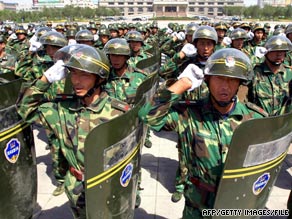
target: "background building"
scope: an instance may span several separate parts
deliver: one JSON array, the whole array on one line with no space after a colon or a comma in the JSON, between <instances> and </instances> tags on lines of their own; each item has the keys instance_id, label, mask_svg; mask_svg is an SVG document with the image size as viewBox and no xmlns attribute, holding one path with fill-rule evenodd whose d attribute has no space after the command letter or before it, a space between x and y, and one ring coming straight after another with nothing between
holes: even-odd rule
<instances>
[{"instance_id":1,"label":"background building","mask_svg":"<svg viewBox=\"0 0 292 219\"><path fill-rule=\"evenodd\" d=\"M265 5L269 5L277 7L284 7L290 5L292 5L292 0L258 0L258 4L262 9Z\"/></svg>"},{"instance_id":2,"label":"background building","mask_svg":"<svg viewBox=\"0 0 292 219\"><path fill-rule=\"evenodd\" d=\"M213 1L207 0L178 0L174 1L168 0L99 0L99 6L111 8L121 8L121 15L126 16L130 15L147 14L153 14L153 16L180 17L196 15L219 16L223 15L223 11L224 7L229 6L244 6L244 0L217 0Z\"/></svg>"}]
</instances>

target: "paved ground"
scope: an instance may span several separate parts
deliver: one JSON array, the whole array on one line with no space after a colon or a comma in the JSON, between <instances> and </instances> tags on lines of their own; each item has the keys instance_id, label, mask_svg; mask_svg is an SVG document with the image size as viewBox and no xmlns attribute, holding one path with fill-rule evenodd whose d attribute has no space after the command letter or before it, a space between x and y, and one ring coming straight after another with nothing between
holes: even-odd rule
<instances>
[{"instance_id":1,"label":"paved ground","mask_svg":"<svg viewBox=\"0 0 292 219\"><path fill-rule=\"evenodd\" d=\"M160 133L152 133L152 138L153 146L151 149L143 148L142 159L142 186L144 189L142 192L142 202L140 208L135 210L135 219L176 219L181 218L184 202L182 199L179 203L172 203L170 199L172 193L174 189L174 178L177 165L176 135L174 133L162 132ZM51 172L51 161L49 151L45 150L45 139L44 134L41 129L35 129L34 132L36 139L37 166L38 170L38 206L35 210L34 219L73 219L65 194L56 197L51 195L55 188L54 181ZM287 199L289 192L292 187L292 170L288 169L292 166L292 151L290 147L290 151L283 165L279 178L275 184L266 207L270 209L285 209ZM285 217L262 217L262 219L279 219Z\"/></svg>"}]
</instances>

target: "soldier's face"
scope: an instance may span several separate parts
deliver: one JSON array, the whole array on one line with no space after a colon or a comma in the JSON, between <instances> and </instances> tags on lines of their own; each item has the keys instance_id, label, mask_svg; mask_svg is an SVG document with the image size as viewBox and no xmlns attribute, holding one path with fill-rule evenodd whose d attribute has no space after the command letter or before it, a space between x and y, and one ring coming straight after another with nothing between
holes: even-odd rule
<instances>
[{"instance_id":1,"label":"soldier's face","mask_svg":"<svg viewBox=\"0 0 292 219\"><path fill-rule=\"evenodd\" d=\"M89 90L94 87L97 78L95 74L87 73L87 72L76 69L70 68L71 80L75 94L78 96L82 96L86 95Z\"/></svg>"},{"instance_id":2,"label":"soldier's face","mask_svg":"<svg viewBox=\"0 0 292 219\"><path fill-rule=\"evenodd\" d=\"M232 40L232 44L233 48L235 48L241 50L243 47L244 43L244 39L234 39L236 40Z\"/></svg>"},{"instance_id":3,"label":"soldier's face","mask_svg":"<svg viewBox=\"0 0 292 219\"><path fill-rule=\"evenodd\" d=\"M141 42L133 41L129 41L129 45L131 50L134 52L139 52L142 46L142 43Z\"/></svg>"},{"instance_id":4,"label":"soldier's face","mask_svg":"<svg viewBox=\"0 0 292 219\"><path fill-rule=\"evenodd\" d=\"M262 40L264 35L264 31L260 30L256 30L254 33L254 37L259 40Z\"/></svg>"},{"instance_id":5,"label":"soldier's face","mask_svg":"<svg viewBox=\"0 0 292 219\"><path fill-rule=\"evenodd\" d=\"M114 69L118 70L123 68L128 58L128 57L124 55L120 55L110 54L109 56L111 64Z\"/></svg>"},{"instance_id":6,"label":"soldier's face","mask_svg":"<svg viewBox=\"0 0 292 219\"><path fill-rule=\"evenodd\" d=\"M207 39L198 39L196 45L197 50L198 54L202 57L206 57L207 58L213 53L214 49L214 44L213 40Z\"/></svg>"},{"instance_id":7,"label":"soldier's face","mask_svg":"<svg viewBox=\"0 0 292 219\"><path fill-rule=\"evenodd\" d=\"M59 48L60 50L60 47L58 47L50 45L46 45L45 48L47 54L48 54L52 59L54 55Z\"/></svg>"},{"instance_id":8,"label":"soldier's face","mask_svg":"<svg viewBox=\"0 0 292 219\"><path fill-rule=\"evenodd\" d=\"M231 100L236 94L240 84L240 79L236 78L227 77L223 76L209 76L207 80L208 80L209 88L210 92L214 98L218 101L223 102L227 102Z\"/></svg>"},{"instance_id":9,"label":"soldier's face","mask_svg":"<svg viewBox=\"0 0 292 219\"><path fill-rule=\"evenodd\" d=\"M266 54L267 58L270 62L275 63L281 64L284 60L286 55L286 51L273 51L269 52Z\"/></svg>"}]
</instances>

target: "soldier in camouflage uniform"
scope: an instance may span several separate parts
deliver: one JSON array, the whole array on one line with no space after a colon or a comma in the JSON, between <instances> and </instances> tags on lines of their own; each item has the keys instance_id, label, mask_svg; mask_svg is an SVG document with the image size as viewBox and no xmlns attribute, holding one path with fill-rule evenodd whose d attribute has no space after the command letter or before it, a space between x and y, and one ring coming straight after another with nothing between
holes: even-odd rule
<instances>
[{"instance_id":1,"label":"soldier in camouflage uniform","mask_svg":"<svg viewBox=\"0 0 292 219\"><path fill-rule=\"evenodd\" d=\"M290 41L291 43L292 41L292 24L289 24L285 30L285 34L286 36ZM288 50L284 63L290 66L292 66L292 51L290 50L289 52Z\"/></svg>"},{"instance_id":2,"label":"soldier in camouflage uniform","mask_svg":"<svg viewBox=\"0 0 292 219\"><path fill-rule=\"evenodd\" d=\"M86 44L84 45L94 46L94 36L91 31L90 31L86 29L82 30L80 30L76 33L75 38L76 42L80 44Z\"/></svg>"},{"instance_id":3,"label":"soldier in camouflage uniform","mask_svg":"<svg viewBox=\"0 0 292 219\"><path fill-rule=\"evenodd\" d=\"M263 25L264 24L258 23L256 24L255 25L252 30L254 35L253 39L251 39L248 43L248 44L251 48L253 47L260 46L264 46L266 41L266 39L264 39L265 31L265 29Z\"/></svg>"},{"instance_id":4,"label":"soldier in camouflage uniform","mask_svg":"<svg viewBox=\"0 0 292 219\"><path fill-rule=\"evenodd\" d=\"M4 36L2 35L0 35L0 74L5 73L10 73L14 74L15 69L16 57L17 56L7 53L5 49L6 45L6 40Z\"/></svg>"},{"instance_id":5,"label":"soldier in camouflage uniform","mask_svg":"<svg viewBox=\"0 0 292 219\"><path fill-rule=\"evenodd\" d=\"M292 72L291 67L286 65L283 63L287 52L292 49L292 45L290 41L284 36L272 36L267 42L265 46L267 50L264 61L254 67L255 76L252 83L249 85L248 96L248 100L253 103L263 108L270 116L279 115L282 108L291 95L291 88Z\"/></svg>"},{"instance_id":6,"label":"soldier in camouflage uniform","mask_svg":"<svg viewBox=\"0 0 292 219\"><path fill-rule=\"evenodd\" d=\"M39 41L45 49L43 50L28 54L24 58L19 64L16 71L17 71L18 75L22 75L24 80L29 81L33 81L36 79L41 77L45 71L49 69L54 63L53 58L57 50L67 45L67 41L65 37L61 33L54 31L48 31L40 37ZM47 129L46 128L46 133L48 140L48 144L47 149L51 150L53 172L56 180L57 180L57 186L53 193L56 196L62 194L64 190L63 184L66 171L63 170L66 169L66 163L61 162L64 158L60 150L60 144L55 137L54 133ZM57 94L62 94L64 90L65 79L57 81L50 86L44 95L48 101L52 101L56 98Z\"/></svg>"},{"instance_id":7,"label":"soldier in camouflage uniform","mask_svg":"<svg viewBox=\"0 0 292 219\"><path fill-rule=\"evenodd\" d=\"M240 28L235 28L230 34L231 43L230 46L232 48L238 49L245 53L251 60L253 66L254 66L258 63L260 63L263 61L262 58L257 57L252 53L251 53L248 45L245 45L245 40L249 38L248 37L247 33L244 29Z\"/></svg>"},{"instance_id":8,"label":"soldier in camouflage uniform","mask_svg":"<svg viewBox=\"0 0 292 219\"><path fill-rule=\"evenodd\" d=\"M218 41L215 47L215 51L226 47L226 46L223 41L223 40L225 36L226 38L227 28L226 24L222 22L217 22L219 23L216 23L214 27L217 33L218 39Z\"/></svg>"},{"instance_id":9,"label":"soldier in camouflage uniform","mask_svg":"<svg viewBox=\"0 0 292 219\"><path fill-rule=\"evenodd\" d=\"M213 208L217 188L221 177L223 173L223 169L228 150L233 133L236 127L246 120L253 118L260 118L263 116L255 110L240 102L237 97L237 92L241 83L245 83L252 79L252 66L248 57L240 51L232 48L217 50L207 61L205 71L205 78L202 70L198 66L191 64L184 70L177 80L169 81L158 90L150 103L146 103L140 110L139 115L142 120L153 129L157 131L164 130L177 132L179 144L181 147L180 160L186 165L186 185L184 189L185 205L183 213L183 219L203 218L201 210ZM204 77L210 91L210 95L193 104L188 105L184 104L179 104L180 97L185 91L194 89L200 85L204 79ZM166 84L171 86L166 88Z\"/></svg>"},{"instance_id":10,"label":"soldier in camouflage uniform","mask_svg":"<svg viewBox=\"0 0 292 219\"><path fill-rule=\"evenodd\" d=\"M131 52L130 57L128 61L128 65L134 68L136 68L136 64L140 61L144 59L146 59L152 57L153 55L143 50L142 48L144 44L144 40L140 32L139 32L135 30L133 31L129 31L126 35L125 37L127 41L129 44ZM144 144L145 147L150 148L152 147L152 143L150 139L150 131L151 130L147 129L146 138Z\"/></svg>"},{"instance_id":11,"label":"soldier in camouflage uniform","mask_svg":"<svg viewBox=\"0 0 292 219\"><path fill-rule=\"evenodd\" d=\"M98 33L99 37L99 39L95 42L94 47L95 47L102 50L107 42L109 41L110 37L110 31L107 29L109 28L103 27L101 28L100 29Z\"/></svg>"},{"instance_id":12,"label":"soldier in camouflage uniform","mask_svg":"<svg viewBox=\"0 0 292 219\"><path fill-rule=\"evenodd\" d=\"M15 33L17 37L16 39L8 39L7 44L7 52L16 56L17 61L19 60L21 56L27 54L28 50L30 45L29 40L27 37L27 31L21 26L16 29Z\"/></svg>"},{"instance_id":13,"label":"soldier in camouflage uniform","mask_svg":"<svg viewBox=\"0 0 292 219\"><path fill-rule=\"evenodd\" d=\"M69 165L65 178L65 190L71 205L75 218L82 219L86 219L85 195L84 189L79 193L73 188L78 188L83 185L85 138L92 129L101 123L116 117L124 113L130 107L126 103L110 97L102 88L102 84L106 83L109 73L109 64L105 54L101 51L90 46L79 44L64 47L56 54L56 58L63 58L55 63L56 64L46 71L42 77L27 85L20 97L17 104L19 114L28 122L39 121L43 126L52 131L60 143L61 151ZM75 95L71 96L72 98L64 98L56 102L46 102L44 94L52 84L66 76L66 69L70 72L71 80Z\"/></svg>"},{"instance_id":14,"label":"soldier in camouflage uniform","mask_svg":"<svg viewBox=\"0 0 292 219\"><path fill-rule=\"evenodd\" d=\"M136 95L136 91L139 85L146 79L147 75L146 73L139 69L134 66L129 65L127 61L130 57L130 53L131 53L129 45L125 39L119 38L115 38L108 41L104 48L105 53L108 55L111 65L111 69L108 81L105 88L109 95L130 104L134 104L135 97Z\"/></svg>"},{"instance_id":15,"label":"soldier in camouflage uniform","mask_svg":"<svg viewBox=\"0 0 292 219\"><path fill-rule=\"evenodd\" d=\"M105 86L105 89L110 96L118 99L128 103L128 104L133 105L135 100L137 88L147 77L147 74L141 71L141 70L129 65L127 62L130 56L130 48L126 40L121 38L116 38L109 41L108 42L103 49L108 56L110 61L111 67L110 73L108 81ZM141 182L141 170L139 171L138 188L135 206L136 208L140 206L141 200L140 194L140 190L142 190L140 186Z\"/></svg>"},{"instance_id":16,"label":"soldier in camouflage uniform","mask_svg":"<svg viewBox=\"0 0 292 219\"><path fill-rule=\"evenodd\" d=\"M152 57L153 55L143 50L144 42L144 40L141 33L137 31L129 31L125 37L125 38L129 44L131 52L130 57L129 61L128 59L128 64L133 67L136 67L136 65L139 61Z\"/></svg>"}]
</instances>

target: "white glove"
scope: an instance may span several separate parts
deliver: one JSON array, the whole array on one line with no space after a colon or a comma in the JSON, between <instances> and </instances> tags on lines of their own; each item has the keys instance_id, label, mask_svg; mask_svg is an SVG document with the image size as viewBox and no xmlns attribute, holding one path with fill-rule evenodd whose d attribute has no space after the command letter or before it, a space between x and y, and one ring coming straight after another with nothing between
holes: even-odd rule
<instances>
[{"instance_id":1,"label":"white glove","mask_svg":"<svg viewBox=\"0 0 292 219\"><path fill-rule=\"evenodd\" d=\"M44 74L49 82L52 83L56 81L62 80L66 76L65 71L64 63L63 60L58 60L56 63L47 70L44 73Z\"/></svg>"},{"instance_id":2,"label":"white glove","mask_svg":"<svg viewBox=\"0 0 292 219\"><path fill-rule=\"evenodd\" d=\"M37 36L35 34L30 38L29 42L32 43L37 41Z\"/></svg>"},{"instance_id":3,"label":"white glove","mask_svg":"<svg viewBox=\"0 0 292 219\"><path fill-rule=\"evenodd\" d=\"M250 31L247 33L249 40L253 39L254 35L254 33Z\"/></svg>"},{"instance_id":4,"label":"white glove","mask_svg":"<svg viewBox=\"0 0 292 219\"><path fill-rule=\"evenodd\" d=\"M193 44L187 43L183 46L183 47L181 51L188 57L194 57L196 55L197 51L197 50Z\"/></svg>"},{"instance_id":5,"label":"white glove","mask_svg":"<svg viewBox=\"0 0 292 219\"><path fill-rule=\"evenodd\" d=\"M187 91L191 91L198 87L202 84L204 77L203 70L198 67L197 65L193 64L189 64L179 76L178 79L184 78L185 77L192 81L192 87Z\"/></svg>"},{"instance_id":6,"label":"white glove","mask_svg":"<svg viewBox=\"0 0 292 219\"><path fill-rule=\"evenodd\" d=\"M259 58L261 58L268 52L266 48L264 47L257 46L255 49L255 56Z\"/></svg>"},{"instance_id":7,"label":"white glove","mask_svg":"<svg viewBox=\"0 0 292 219\"><path fill-rule=\"evenodd\" d=\"M232 41L231 38L227 37L224 37L222 42L223 42L224 45L230 45Z\"/></svg>"},{"instance_id":8,"label":"white glove","mask_svg":"<svg viewBox=\"0 0 292 219\"><path fill-rule=\"evenodd\" d=\"M9 37L9 39L15 39L13 40L17 39L17 35L14 33L12 33Z\"/></svg>"},{"instance_id":9,"label":"white glove","mask_svg":"<svg viewBox=\"0 0 292 219\"><path fill-rule=\"evenodd\" d=\"M97 41L99 39L99 35L95 34L94 37L94 41Z\"/></svg>"},{"instance_id":10,"label":"white glove","mask_svg":"<svg viewBox=\"0 0 292 219\"><path fill-rule=\"evenodd\" d=\"M169 28L168 27L165 33L168 35L174 32L173 31L173 30Z\"/></svg>"},{"instance_id":11,"label":"white glove","mask_svg":"<svg viewBox=\"0 0 292 219\"><path fill-rule=\"evenodd\" d=\"M41 43L36 41L32 41L30 44L29 51L34 52L38 51L39 49L42 45Z\"/></svg>"},{"instance_id":12,"label":"white glove","mask_svg":"<svg viewBox=\"0 0 292 219\"><path fill-rule=\"evenodd\" d=\"M184 32L180 32L176 34L176 38L177 37L179 41L181 41L185 40L185 33Z\"/></svg>"},{"instance_id":13,"label":"white glove","mask_svg":"<svg viewBox=\"0 0 292 219\"><path fill-rule=\"evenodd\" d=\"M173 37L177 35L177 32L172 32L171 35Z\"/></svg>"},{"instance_id":14,"label":"white glove","mask_svg":"<svg viewBox=\"0 0 292 219\"><path fill-rule=\"evenodd\" d=\"M69 39L68 41L68 45L73 45L77 44L77 41L74 39Z\"/></svg>"}]
</instances>

